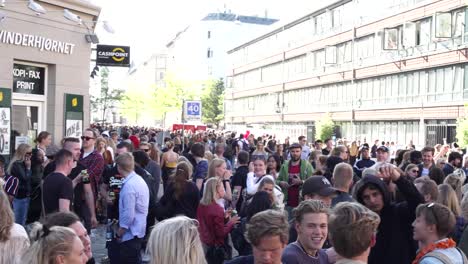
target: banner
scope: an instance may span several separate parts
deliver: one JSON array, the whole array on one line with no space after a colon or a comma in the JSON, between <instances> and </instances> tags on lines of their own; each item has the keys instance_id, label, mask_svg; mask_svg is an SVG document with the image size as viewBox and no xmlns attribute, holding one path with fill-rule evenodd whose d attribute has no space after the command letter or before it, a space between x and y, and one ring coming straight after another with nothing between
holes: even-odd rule
<instances>
[{"instance_id":1,"label":"banner","mask_svg":"<svg viewBox=\"0 0 468 264\"><path fill-rule=\"evenodd\" d=\"M130 47L128 46L101 45L100 45L97 45L96 52L96 66L111 66L128 67L130 64Z\"/></svg>"},{"instance_id":2,"label":"banner","mask_svg":"<svg viewBox=\"0 0 468 264\"><path fill-rule=\"evenodd\" d=\"M83 134L83 128L82 130L83 125L83 121L81 120L66 120L66 126L65 137L71 137L80 138Z\"/></svg>"},{"instance_id":3,"label":"banner","mask_svg":"<svg viewBox=\"0 0 468 264\"><path fill-rule=\"evenodd\" d=\"M45 68L41 67L19 64L14 64L13 71L13 92L16 93L30 94L39 95L44 95L45 77Z\"/></svg>"},{"instance_id":4,"label":"banner","mask_svg":"<svg viewBox=\"0 0 468 264\"><path fill-rule=\"evenodd\" d=\"M0 155L9 155L10 153L10 147L11 125L11 109L6 107L2 107L1 109L0 107Z\"/></svg>"}]
</instances>

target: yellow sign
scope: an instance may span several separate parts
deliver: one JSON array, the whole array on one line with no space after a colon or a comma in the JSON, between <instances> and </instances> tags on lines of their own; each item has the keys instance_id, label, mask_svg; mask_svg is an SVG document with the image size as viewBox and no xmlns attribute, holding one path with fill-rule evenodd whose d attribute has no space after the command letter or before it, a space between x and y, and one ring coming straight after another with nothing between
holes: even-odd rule
<instances>
[{"instance_id":1,"label":"yellow sign","mask_svg":"<svg viewBox=\"0 0 468 264\"><path fill-rule=\"evenodd\" d=\"M73 98L72 101L72 107L76 107L78 104L78 99L77 98Z\"/></svg>"},{"instance_id":2,"label":"yellow sign","mask_svg":"<svg viewBox=\"0 0 468 264\"><path fill-rule=\"evenodd\" d=\"M4 97L3 96L3 92L0 92L0 102L2 102Z\"/></svg>"},{"instance_id":3,"label":"yellow sign","mask_svg":"<svg viewBox=\"0 0 468 264\"><path fill-rule=\"evenodd\" d=\"M117 62L120 62L124 60L125 58L125 56L119 57L113 56L112 59ZM114 52L120 52L125 53L125 50L122 48L116 47L118 48L114 48L113 51Z\"/></svg>"}]
</instances>

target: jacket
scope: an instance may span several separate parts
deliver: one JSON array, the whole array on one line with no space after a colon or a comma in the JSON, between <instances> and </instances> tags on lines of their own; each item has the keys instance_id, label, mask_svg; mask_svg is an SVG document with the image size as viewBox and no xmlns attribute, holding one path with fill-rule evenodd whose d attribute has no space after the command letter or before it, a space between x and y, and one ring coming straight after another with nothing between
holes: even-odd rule
<instances>
[{"instance_id":1,"label":"jacket","mask_svg":"<svg viewBox=\"0 0 468 264\"><path fill-rule=\"evenodd\" d=\"M421 177L423 171L423 167L424 167L423 163L422 163L418 165L419 170L418 175L418 177ZM435 166L434 161L429 169L429 173Z\"/></svg>"},{"instance_id":2,"label":"jacket","mask_svg":"<svg viewBox=\"0 0 468 264\"><path fill-rule=\"evenodd\" d=\"M417 245L413 238L413 232L412 223L415 219L415 211L417 206L425 201L414 185L402 177L394 182L407 201L399 203L392 203L390 194L385 183L381 179L374 176L369 176L362 179L355 193L355 198L359 203L364 204L362 197L363 191L371 184L377 187L382 194L384 201L384 206L379 214L381 221L379 225L375 245L371 250L368 260L368 264L409 264L414 260L417 249Z\"/></svg>"},{"instance_id":3,"label":"jacket","mask_svg":"<svg viewBox=\"0 0 468 264\"><path fill-rule=\"evenodd\" d=\"M224 223L224 209L219 205L215 202L208 205L199 204L197 211L197 219L199 222L199 228L200 238L203 243L208 246L217 246L224 245L224 241L226 236L231 232L234 226L233 222Z\"/></svg>"},{"instance_id":4,"label":"jacket","mask_svg":"<svg viewBox=\"0 0 468 264\"><path fill-rule=\"evenodd\" d=\"M302 181L304 181L309 177L313 175L314 171L314 170L311 164L306 160L301 160L300 165L300 177ZM289 176L289 164L290 160L286 161L285 161L280 170L279 175L276 181L276 182L279 186L279 182L284 181L284 182L288 182ZM287 201L288 190L286 189L282 189L282 190L284 194L284 201Z\"/></svg>"},{"instance_id":5,"label":"jacket","mask_svg":"<svg viewBox=\"0 0 468 264\"><path fill-rule=\"evenodd\" d=\"M15 198L21 199L29 197L31 193L31 177L32 173L30 169L28 170L25 165L23 161L17 161L14 162L11 168L11 176L15 177L17 178L19 183L18 188L18 190Z\"/></svg>"},{"instance_id":6,"label":"jacket","mask_svg":"<svg viewBox=\"0 0 468 264\"><path fill-rule=\"evenodd\" d=\"M356 162L353 167L353 169L357 176L360 178L362 177L362 173L365 168L369 168L373 166L375 163L375 161L374 161L369 158L370 159L361 159Z\"/></svg>"}]
</instances>

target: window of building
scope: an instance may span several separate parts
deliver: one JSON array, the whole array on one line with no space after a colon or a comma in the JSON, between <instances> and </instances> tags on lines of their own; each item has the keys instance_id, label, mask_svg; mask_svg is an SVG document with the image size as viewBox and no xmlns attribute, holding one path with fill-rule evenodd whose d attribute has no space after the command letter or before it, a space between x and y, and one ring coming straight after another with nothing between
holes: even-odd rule
<instances>
[{"instance_id":1,"label":"window of building","mask_svg":"<svg viewBox=\"0 0 468 264\"><path fill-rule=\"evenodd\" d=\"M209 48L208 47L207 54L207 58L212 58L213 56L213 50L212 50Z\"/></svg>"},{"instance_id":2,"label":"window of building","mask_svg":"<svg viewBox=\"0 0 468 264\"><path fill-rule=\"evenodd\" d=\"M465 11L463 10L458 10L453 13L453 36L455 37L461 37L464 31L465 17Z\"/></svg>"},{"instance_id":3,"label":"window of building","mask_svg":"<svg viewBox=\"0 0 468 264\"><path fill-rule=\"evenodd\" d=\"M431 18L427 18L416 23L416 45L426 45L430 43L431 41L431 36L432 20Z\"/></svg>"},{"instance_id":4,"label":"window of building","mask_svg":"<svg viewBox=\"0 0 468 264\"><path fill-rule=\"evenodd\" d=\"M207 38L210 39L211 37L211 31L208 31L207 34Z\"/></svg>"}]
</instances>

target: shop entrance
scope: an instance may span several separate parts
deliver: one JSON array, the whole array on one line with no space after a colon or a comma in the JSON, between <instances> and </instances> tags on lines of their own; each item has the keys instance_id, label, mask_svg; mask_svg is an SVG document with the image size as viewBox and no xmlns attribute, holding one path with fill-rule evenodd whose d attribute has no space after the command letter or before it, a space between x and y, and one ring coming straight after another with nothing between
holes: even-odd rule
<instances>
[{"instance_id":1,"label":"shop entrance","mask_svg":"<svg viewBox=\"0 0 468 264\"><path fill-rule=\"evenodd\" d=\"M23 101L13 100L12 107L12 128L11 132L12 138L11 137L12 147L16 149L17 146L22 143L27 143L32 146L34 145L33 141L36 137L38 133L44 129L42 126L43 122L43 102Z\"/></svg>"}]
</instances>

